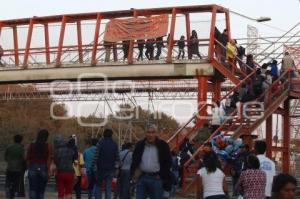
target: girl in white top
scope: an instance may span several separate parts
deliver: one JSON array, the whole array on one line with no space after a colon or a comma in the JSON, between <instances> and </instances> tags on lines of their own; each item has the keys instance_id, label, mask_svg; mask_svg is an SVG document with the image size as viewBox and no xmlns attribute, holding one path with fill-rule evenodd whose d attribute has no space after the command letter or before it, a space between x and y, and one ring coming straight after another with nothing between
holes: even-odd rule
<instances>
[{"instance_id":1,"label":"girl in white top","mask_svg":"<svg viewBox=\"0 0 300 199\"><path fill-rule=\"evenodd\" d=\"M204 155L203 161L204 167L198 170L197 174L197 199L226 199L227 191L228 191L227 186L225 179L225 175L218 167L217 169L218 162L217 155L213 152L209 152Z\"/></svg>"}]
</instances>

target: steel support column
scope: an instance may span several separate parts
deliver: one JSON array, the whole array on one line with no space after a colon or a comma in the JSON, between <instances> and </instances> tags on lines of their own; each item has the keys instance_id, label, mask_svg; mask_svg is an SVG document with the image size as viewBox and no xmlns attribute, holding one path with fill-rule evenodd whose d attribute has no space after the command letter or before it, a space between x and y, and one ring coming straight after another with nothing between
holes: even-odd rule
<instances>
[{"instance_id":1,"label":"steel support column","mask_svg":"<svg viewBox=\"0 0 300 199\"><path fill-rule=\"evenodd\" d=\"M203 123L204 119L202 118L205 117L207 114L207 106L205 109L201 109L201 107L207 103L207 85L208 77L206 76L197 76L198 84L198 102L197 100L198 113L200 117L197 118L196 124L199 128Z\"/></svg>"},{"instance_id":2,"label":"steel support column","mask_svg":"<svg viewBox=\"0 0 300 199\"><path fill-rule=\"evenodd\" d=\"M211 26L210 29L210 37L209 48L208 59L211 61L213 59L214 55L214 46L215 40L214 42L215 36L215 31L216 19L216 15L217 9L215 5L212 10Z\"/></svg>"},{"instance_id":3,"label":"steel support column","mask_svg":"<svg viewBox=\"0 0 300 199\"><path fill-rule=\"evenodd\" d=\"M100 13L98 13L97 16L95 31L94 35L93 50L92 49L91 63L92 65L96 65L97 63L96 59L97 51L98 43L100 28L102 17Z\"/></svg>"},{"instance_id":4,"label":"steel support column","mask_svg":"<svg viewBox=\"0 0 300 199\"><path fill-rule=\"evenodd\" d=\"M118 60L117 45L115 42L112 46L113 50L113 58L114 62L117 62Z\"/></svg>"},{"instance_id":5,"label":"steel support column","mask_svg":"<svg viewBox=\"0 0 300 199\"><path fill-rule=\"evenodd\" d=\"M289 99L288 99L284 101L284 109L285 113L283 117L283 147L284 149L282 155L282 168L284 173L288 173L289 172L290 158L290 123L289 110L290 108L289 103Z\"/></svg>"},{"instance_id":6,"label":"steel support column","mask_svg":"<svg viewBox=\"0 0 300 199\"><path fill-rule=\"evenodd\" d=\"M82 37L81 26L81 22L79 19L76 24L77 26L77 35L78 47L78 51L79 63L83 63L83 56L82 41Z\"/></svg>"},{"instance_id":7,"label":"steel support column","mask_svg":"<svg viewBox=\"0 0 300 199\"><path fill-rule=\"evenodd\" d=\"M25 68L27 68L28 64L28 61L30 49L32 36L34 23L34 19L32 17L30 20L28 31L26 45L24 57L23 66Z\"/></svg>"},{"instance_id":8,"label":"steel support column","mask_svg":"<svg viewBox=\"0 0 300 199\"><path fill-rule=\"evenodd\" d=\"M228 34L228 39L231 39L231 31L230 20L230 16L229 11L228 9L225 13L226 27Z\"/></svg>"},{"instance_id":9,"label":"steel support column","mask_svg":"<svg viewBox=\"0 0 300 199\"><path fill-rule=\"evenodd\" d=\"M268 158L272 158L272 147L273 149L272 140L273 135L272 132L273 132L272 129L272 121L273 123L272 115L271 115L267 118L266 123L266 143L267 147L266 151L266 155Z\"/></svg>"},{"instance_id":10,"label":"steel support column","mask_svg":"<svg viewBox=\"0 0 300 199\"><path fill-rule=\"evenodd\" d=\"M190 19L190 15L188 12L186 15L185 13L185 18L186 32L186 36L187 44L189 44L191 34ZM189 57L189 48L187 48L187 53Z\"/></svg>"},{"instance_id":11,"label":"steel support column","mask_svg":"<svg viewBox=\"0 0 300 199\"><path fill-rule=\"evenodd\" d=\"M14 47L14 51L15 65L18 66L19 64L19 55L18 40L18 36L17 27L15 26L13 26L13 35Z\"/></svg>"},{"instance_id":12,"label":"steel support column","mask_svg":"<svg viewBox=\"0 0 300 199\"><path fill-rule=\"evenodd\" d=\"M221 98L221 81L219 80L213 80L213 100L212 98L213 102L216 102L220 100Z\"/></svg>"},{"instance_id":13,"label":"steel support column","mask_svg":"<svg viewBox=\"0 0 300 199\"><path fill-rule=\"evenodd\" d=\"M61 64L61 59L63 46L65 31L67 19L67 16L63 16L62 18L61 27L59 39L58 49L57 51L56 66L60 66Z\"/></svg>"},{"instance_id":14,"label":"steel support column","mask_svg":"<svg viewBox=\"0 0 300 199\"><path fill-rule=\"evenodd\" d=\"M129 47L128 56L127 58L128 64L132 64L133 63L134 49L134 40L130 40ZM133 10L133 14L136 19L138 16L138 12L137 10Z\"/></svg>"},{"instance_id":15,"label":"steel support column","mask_svg":"<svg viewBox=\"0 0 300 199\"><path fill-rule=\"evenodd\" d=\"M48 24L44 24L44 29L45 49L46 63L47 65L50 64L50 51L49 36L49 31Z\"/></svg>"},{"instance_id":16,"label":"steel support column","mask_svg":"<svg viewBox=\"0 0 300 199\"><path fill-rule=\"evenodd\" d=\"M174 35L175 31L176 17L176 8L173 8L172 13L171 23L170 34L168 47L167 62L170 63L172 62L172 55L174 43Z\"/></svg>"}]
</instances>

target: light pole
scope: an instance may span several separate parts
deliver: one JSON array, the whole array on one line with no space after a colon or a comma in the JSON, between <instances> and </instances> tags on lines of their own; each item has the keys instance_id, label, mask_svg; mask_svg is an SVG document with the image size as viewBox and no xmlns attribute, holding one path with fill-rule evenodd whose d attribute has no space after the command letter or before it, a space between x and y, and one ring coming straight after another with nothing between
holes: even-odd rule
<instances>
[{"instance_id":1,"label":"light pole","mask_svg":"<svg viewBox=\"0 0 300 199\"><path fill-rule=\"evenodd\" d=\"M264 22L269 21L272 19L269 17L265 17L253 18L237 12L230 10L231 13L242 17L253 21L260 22Z\"/></svg>"}]
</instances>

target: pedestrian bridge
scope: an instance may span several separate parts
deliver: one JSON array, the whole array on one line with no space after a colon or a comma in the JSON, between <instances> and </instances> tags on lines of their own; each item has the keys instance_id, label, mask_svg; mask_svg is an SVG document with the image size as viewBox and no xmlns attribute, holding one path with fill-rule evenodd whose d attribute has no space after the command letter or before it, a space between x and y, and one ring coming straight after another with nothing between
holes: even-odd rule
<instances>
[{"instance_id":1,"label":"pedestrian bridge","mask_svg":"<svg viewBox=\"0 0 300 199\"><path fill-rule=\"evenodd\" d=\"M224 26L230 31L228 9L215 5L201 5L197 6L172 7L148 9L135 9L119 11L60 15L41 17L34 16L30 18L6 20L0 21L0 43L4 52L1 58L0 77L0 83L39 82L45 82L55 80L75 80L79 78L92 79L102 79L103 75L110 79L116 80L129 79L148 79L157 78L161 79L176 78L189 78L197 75L212 76L216 67L211 64L214 53L214 34L217 14L225 15ZM120 41L112 42L109 48L105 45L106 27L110 21L124 19L150 19L150 28L152 21L151 17L162 15L168 20L161 25L166 25L166 34L162 41L163 46L162 51L157 60L148 60L145 56L146 46L143 52L144 60L138 60L139 51L137 39L128 40L127 53L124 52L124 42ZM197 39L197 45L202 58L189 56L188 46L190 42L192 19L198 19L203 14L210 13L209 20L211 24L207 26L206 30L196 30L196 32L204 32ZM178 59L178 47L177 42L181 34L185 36L185 57ZM145 32L145 39L149 39L149 35L156 35L155 29L161 24L155 24L151 30ZM157 55L157 43L154 43L154 56ZM227 71L226 76L233 75Z\"/></svg>"}]
</instances>

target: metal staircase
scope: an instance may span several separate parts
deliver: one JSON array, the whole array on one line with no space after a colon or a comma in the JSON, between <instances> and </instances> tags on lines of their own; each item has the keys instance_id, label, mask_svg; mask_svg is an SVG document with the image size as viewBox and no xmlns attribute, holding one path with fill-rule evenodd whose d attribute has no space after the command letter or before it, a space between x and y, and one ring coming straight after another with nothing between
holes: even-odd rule
<instances>
[{"instance_id":1,"label":"metal staircase","mask_svg":"<svg viewBox=\"0 0 300 199\"><path fill-rule=\"evenodd\" d=\"M237 138L242 134L251 134L256 129L270 116L275 112L286 99L292 97L295 99L293 115L296 117L292 119L291 124L296 132L299 133L300 103L297 98L300 98L300 86L295 89L295 82L291 80L290 72L285 72L271 85L267 91L266 91L253 103L246 106L242 105L235 110L212 135L207 141L209 141L220 132L225 135L231 135L235 138ZM258 69L260 64L256 64L256 68L250 75L245 76L235 64L225 64L220 62L215 58L213 58L210 63L223 75L234 83L236 87L229 91L225 96L220 99L220 101L225 100L232 94L239 89L242 84L250 81L255 74L257 67ZM183 172L182 193L189 193L195 186L195 176L202 153L203 145L200 145L191 158L184 164ZM177 130L175 134L171 138L167 140L172 150L176 150L185 138L192 138L200 127L202 126L194 122L197 120L198 114L195 114L184 126ZM260 59L259 63L267 60L273 52L266 53L270 47L268 46L267 48L260 52ZM280 39L285 38L292 31L299 26L300 28L300 22L293 27L293 28L283 35ZM186 133L182 135L182 131L191 124L194 126ZM280 46L275 49L277 51L284 46L284 41ZM209 105L204 105L198 110L206 109ZM276 57L278 59L284 53L280 52ZM274 90L274 86L280 84L280 87L276 90ZM286 40L289 41L296 36L293 35ZM258 102L263 105L264 109L261 109L261 107ZM297 44L300 40L298 40L293 42ZM243 108L247 108L247 110L243 110Z\"/></svg>"},{"instance_id":2,"label":"metal staircase","mask_svg":"<svg viewBox=\"0 0 300 199\"><path fill-rule=\"evenodd\" d=\"M270 88L263 93L260 97L247 107L247 110L242 110L246 106L241 106L236 109L223 123L211 136L207 141L211 141L220 131L224 135L230 135L234 138L238 138L242 134L250 134L272 114L276 111L279 106L289 97L289 93L291 84L291 78L289 72L285 72L274 82ZM199 162L203 153L203 145L201 145L194 153L192 157L184 164L183 171L183 185L182 189L183 193L187 193L193 190L195 183L195 178L191 178L191 176L195 176L195 173L198 168ZM274 86L280 81L284 82L280 86L276 91L273 90ZM265 108L266 109L261 109L258 103L263 103Z\"/></svg>"}]
</instances>

